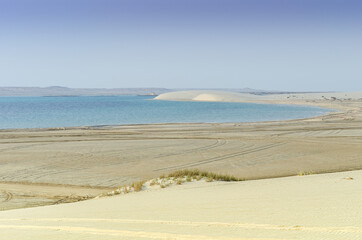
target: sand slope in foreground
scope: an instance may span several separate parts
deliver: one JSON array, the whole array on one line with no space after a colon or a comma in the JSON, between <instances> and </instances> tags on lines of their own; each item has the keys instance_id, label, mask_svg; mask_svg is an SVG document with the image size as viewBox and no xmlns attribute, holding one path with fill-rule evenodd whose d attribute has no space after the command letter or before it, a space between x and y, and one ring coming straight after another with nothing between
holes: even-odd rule
<instances>
[{"instance_id":1,"label":"sand slope in foreground","mask_svg":"<svg viewBox=\"0 0 362 240\"><path fill-rule=\"evenodd\" d=\"M207 240L216 239L250 239L254 240L269 239L277 240L284 239L329 239L362 239L362 188L362 171L347 172L302 176L229 183L224 182L204 183L192 183L164 189L143 192L68 204L0 212L0 222L1 236L6 239L166 239L188 240L193 239Z\"/></svg>"}]
</instances>

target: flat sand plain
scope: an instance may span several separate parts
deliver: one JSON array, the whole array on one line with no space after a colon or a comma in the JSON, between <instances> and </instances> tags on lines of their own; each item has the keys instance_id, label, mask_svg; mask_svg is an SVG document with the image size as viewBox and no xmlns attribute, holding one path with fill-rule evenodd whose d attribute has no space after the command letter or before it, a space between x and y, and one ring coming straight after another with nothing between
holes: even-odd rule
<instances>
[{"instance_id":1,"label":"flat sand plain","mask_svg":"<svg viewBox=\"0 0 362 240\"><path fill-rule=\"evenodd\" d=\"M362 93L326 93L309 96L305 94L260 96L249 96L242 93L242 100L233 94L218 92L200 92L192 91L182 95L186 101L201 95L201 100L236 101L250 101L268 103L306 104L331 108L339 110L326 115L307 119L284 121L249 123L232 123L208 124L204 123L186 124L163 124L116 126L46 129L17 129L0 131L0 209L4 210L8 209L75 201L93 197L116 187L135 181L152 178L178 169L193 168L227 174L247 179L258 179L296 175L305 172L332 172L362 169ZM177 92L170 96L179 96Z\"/></svg>"}]
</instances>

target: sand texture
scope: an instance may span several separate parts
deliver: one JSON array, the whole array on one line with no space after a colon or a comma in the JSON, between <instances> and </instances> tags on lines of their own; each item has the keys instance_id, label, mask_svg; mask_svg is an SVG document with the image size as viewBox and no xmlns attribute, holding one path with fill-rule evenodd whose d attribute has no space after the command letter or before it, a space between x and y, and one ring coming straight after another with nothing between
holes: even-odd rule
<instances>
[{"instance_id":1,"label":"sand texture","mask_svg":"<svg viewBox=\"0 0 362 240\"><path fill-rule=\"evenodd\" d=\"M221 182L205 183L186 183L182 185L168 188L90 200L82 202L1 212L0 217L1 236L5 239L40 239L127 239L224 240L284 240L288 239L329 240L345 239L352 240L362 239L362 188L362 171L347 172L269 179L230 183Z\"/></svg>"},{"instance_id":2,"label":"sand texture","mask_svg":"<svg viewBox=\"0 0 362 240\"><path fill-rule=\"evenodd\" d=\"M76 201L96 196L113 188L136 181L153 178L178 169L192 168L228 174L247 179L255 179L296 175L301 172L331 172L362 169L362 131L361 102L357 98L350 100L300 100L300 102L311 103L321 106L330 106L341 110L327 115L308 119L273 122L213 124L161 124L109 127L19 130L0 130L0 209L4 210L14 208L51 204L61 202ZM290 102L293 100L287 99L283 102Z\"/></svg>"},{"instance_id":3,"label":"sand texture","mask_svg":"<svg viewBox=\"0 0 362 240\"><path fill-rule=\"evenodd\" d=\"M326 115L305 119L282 121L250 123L190 124L165 124L39 129L0 130L0 211L0 220L1 236L5 239L217 239L279 239L362 239L362 184L362 93L327 93L276 95L260 96L245 94L218 92L193 91L160 95L158 99L196 101L224 101L293 104L320 106L337 110ZM186 183L182 185L78 202L77 201L93 198L125 184L144 179L150 179L177 170L186 168L203 170L234 175L249 181L229 183L223 182L208 182ZM42 207L8 210L36 206Z\"/></svg>"}]
</instances>

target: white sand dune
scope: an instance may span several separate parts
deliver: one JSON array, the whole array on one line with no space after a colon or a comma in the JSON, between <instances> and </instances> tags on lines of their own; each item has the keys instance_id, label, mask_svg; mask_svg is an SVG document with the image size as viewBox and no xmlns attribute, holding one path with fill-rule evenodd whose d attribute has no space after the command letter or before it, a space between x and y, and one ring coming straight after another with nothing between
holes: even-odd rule
<instances>
[{"instance_id":1,"label":"white sand dune","mask_svg":"<svg viewBox=\"0 0 362 240\"><path fill-rule=\"evenodd\" d=\"M241 93L221 91L203 90L192 90L188 91L183 91L164 93L154 98L157 100L162 100L185 101L210 101L231 102L240 102L259 99L258 96L246 93Z\"/></svg>"},{"instance_id":2,"label":"white sand dune","mask_svg":"<svg viewBox=\"0 0 362 240\"><path fill-rule=\"evenodd\" d=\"M189 91L183 91L164 93L154 98L157 100L162 100L185 101L209 101L232 102L264 102L274 100L291 100L289 101L298 100L355 100L362 99L362 92L347 92L305 93L281 94L257 95L252 94L222 91L200 90L193 90Z\"/></svg>"},{"instance_id":3,"label":"white sand dune","mask_svg":"<svg viewBox=\"0 0 362 240\"><path fill-rule=\"evenodd\" d=\"M258 240L267 239L271 240L300 239L317 240L362 239L362 188L362 171L347 172L271 179L229 183L224 182L204 183L191 183L162 189L129 194L68 204L0 212L0 219L1 239L39 239L165 239L188 240L192 239L203 240Z\"/></svg>"}]
</instances>

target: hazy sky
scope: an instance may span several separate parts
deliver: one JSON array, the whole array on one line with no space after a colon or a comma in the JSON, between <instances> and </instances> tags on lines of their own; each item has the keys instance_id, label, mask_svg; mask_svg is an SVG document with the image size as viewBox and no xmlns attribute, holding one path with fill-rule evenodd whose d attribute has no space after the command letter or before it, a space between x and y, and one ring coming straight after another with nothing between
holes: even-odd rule
<instances>
[{"instance_id":1,"label":"hazy sky","mask_svg":"<svg viewBox=\"0 0 362 240\"><path fill-rule=\"evenodd\" d=\"M349 91L362 90L362 0L173 0L0 0L0 86L49 86L58 85L72 87L156 87L179 88L239 88L246 87L271 90L311 91L332 90Z\"/></svg>"}]
</instances>

